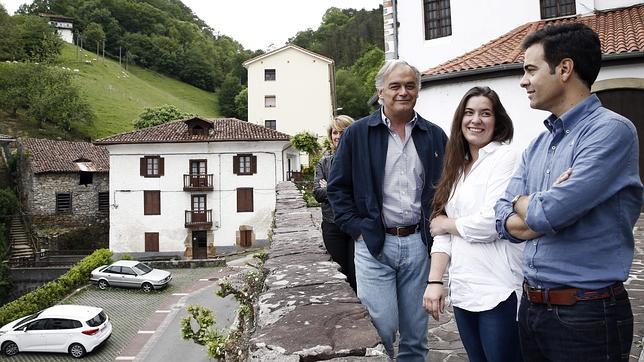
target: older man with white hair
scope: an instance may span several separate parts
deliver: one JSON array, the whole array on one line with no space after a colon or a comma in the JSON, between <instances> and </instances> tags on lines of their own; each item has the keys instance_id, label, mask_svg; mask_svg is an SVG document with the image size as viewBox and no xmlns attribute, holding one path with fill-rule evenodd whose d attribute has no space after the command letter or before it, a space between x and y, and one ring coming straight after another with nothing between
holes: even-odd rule
<instances>
[{"instance_id":1,"label":"older man with white hair","mask_svg":"<svg viewBox=\"0 0 644 362\"><path fill-rule=\"evenodd\" d=\"M442 129L419 116L414 110L420 87L420 71L401 59L386 62L377 75L375 82L381 108L369 116L359 120L345 129L333 162L327 189L327 193L338 225L355 240L355 263L358 297L367 308L388 354L394 358L394 342L396 331L400 331L398 361L424 361L427 357L427 329L428 317L421 306L429 270L429 250L432 240L427 230L427 219L430 215L434 188L439 179L447 136Z\"/></svg>"}]
</instances>

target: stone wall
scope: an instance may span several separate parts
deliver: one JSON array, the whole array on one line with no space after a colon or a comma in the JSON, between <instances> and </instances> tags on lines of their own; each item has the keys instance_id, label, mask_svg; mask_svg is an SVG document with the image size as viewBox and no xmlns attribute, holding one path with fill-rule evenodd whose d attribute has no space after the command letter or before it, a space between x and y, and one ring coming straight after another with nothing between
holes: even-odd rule
<instances>
[{"instance_id":1,"label":"stone wall","mask_svg":"<svg viewBox=\"0 0 644 362\"><path fill-rule=\"evenodd\" d=\"M251 361L279 361L354 360L366 359L387 361L377 334L366 309L359 301L343 275L339 271L339 265L331 261L324 248L321 233L314 223L300 194L292 182L283 182L278 185L274 227L271 245L268 251L268 259L265 264L268 274L265 282L267 290L259 297L257 327L251 338Z\"/></svg>"}]
</instances>

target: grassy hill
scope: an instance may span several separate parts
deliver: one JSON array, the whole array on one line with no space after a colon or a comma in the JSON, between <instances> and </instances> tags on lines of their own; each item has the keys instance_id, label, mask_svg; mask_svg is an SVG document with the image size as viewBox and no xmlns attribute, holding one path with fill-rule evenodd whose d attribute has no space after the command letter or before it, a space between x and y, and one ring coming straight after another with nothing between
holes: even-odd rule
<instances>
[{"instance_id":1,"label":"grassy hill","mask_svg":"<svg viewBox=\"0 0 644 362\"><path fill-rule=\"evenodd\" d=\"M91 125L82 127L79 131L93 139L104 137L133 129L132 122L145 108L168 104L174 105L183 111L206 117L215 117L219 116L216 93L207 92L182 82L143 68L130 65L127 71L115 61L101 57L97 59L96 55L84 50L79 51L73 45L65 44L57 66L61 66L79 70L77 80L81 93L89 102L97 117L96 121ZM59 137L69 138L53 128L39 129L21 117L17 119L6 118L6 115L0 115L0 119L4 126L2 132L23 136L54 138ZM86 60L92 62L87 65Z\"/></svg>"}]
</instances>

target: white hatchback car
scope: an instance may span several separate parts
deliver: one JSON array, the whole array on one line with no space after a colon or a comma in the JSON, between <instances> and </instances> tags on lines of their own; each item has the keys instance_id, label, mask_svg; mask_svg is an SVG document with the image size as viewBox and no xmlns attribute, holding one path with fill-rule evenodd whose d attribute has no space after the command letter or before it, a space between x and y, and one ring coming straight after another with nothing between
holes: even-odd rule
<instances>
[{"instance_id":1,"label":"white hatchback car","mask_svg":"<svg viewBox=\"0 0 644 362\"><path fill-rule=\"evenodd\" d=\"M80 358L100 345L110 337L112 332L112 324L102 308L78 305L56 305L12 322L0 328L0 348L5 355L12 356L20 352L45 352L68 353L76 358Z\"/></svg>"}]
</instances>

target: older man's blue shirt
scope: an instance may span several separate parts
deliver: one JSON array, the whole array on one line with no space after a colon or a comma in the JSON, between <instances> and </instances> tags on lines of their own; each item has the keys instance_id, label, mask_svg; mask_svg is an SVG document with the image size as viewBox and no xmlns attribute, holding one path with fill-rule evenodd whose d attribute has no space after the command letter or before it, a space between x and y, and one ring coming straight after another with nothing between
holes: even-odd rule
<instances>
[{"instance_id":1,"label":"older man's blue shirt","mask_svg":"<svg viewBox=\"0 0 644 362\"><path fill-rule=\"evenodd\" d=\"M596 95L591 95L557 119L553 114L544 122L548 131L538 136L524 152L519 168L511 180L505 193L495 206L498 236L514 242L523 242L512 237L505 228L506 220L513 212L511 201L516 194L530 195L526 223L532 230L545 235L526 242L523 263L524 274L530 285L545 288L568 286L590 289L596 289L627 279L633 257L634 240L632 229L639 215L642 204L642 186L639 175L639 156L637 131L629 120L603 107ZM561 184L553 187L556 178L569 168L573 169L570 178Z\"/></svg>"}]
</instances>

